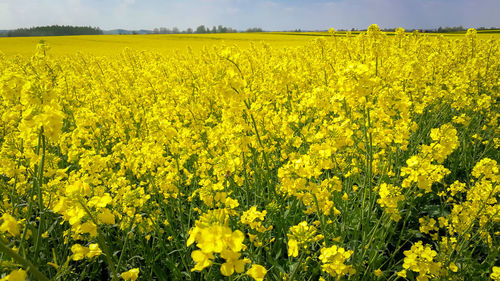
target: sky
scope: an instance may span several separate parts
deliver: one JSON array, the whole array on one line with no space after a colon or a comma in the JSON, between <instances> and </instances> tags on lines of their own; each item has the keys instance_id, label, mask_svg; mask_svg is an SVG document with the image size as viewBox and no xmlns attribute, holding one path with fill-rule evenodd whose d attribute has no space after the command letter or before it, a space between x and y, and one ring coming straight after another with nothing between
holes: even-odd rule
<instances>
[{"instance_id":1,"label":"sky","mask_svg":"<svg viewBox=\"0 0 500 281\"><path fill-rule=\"evenodd\" d=\"M253 27L260 27L267 31L290 30L325 30L331 27L337 29L366 28L371 24L376 23L382 28L402 27L408 29L429 29L448 26L479 27L500 27L500 0L320 0L303 1L297 0L162 0L0 0L0 29L10 29L58 24L99 27L104 30L121 28L126 29L150 29L162 27L185 29L203 25L208 26L221 25L241 30Z\"/></svg>"}]
</instances>

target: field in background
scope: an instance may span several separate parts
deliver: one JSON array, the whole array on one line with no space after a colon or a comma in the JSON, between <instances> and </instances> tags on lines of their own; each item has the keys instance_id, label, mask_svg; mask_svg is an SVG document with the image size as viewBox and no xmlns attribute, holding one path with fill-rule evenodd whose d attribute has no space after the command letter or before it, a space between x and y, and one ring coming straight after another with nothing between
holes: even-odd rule
<instances>
[{"instance_id":1,"label":"field in background","mask_svg":"<svg viewBox=\"0 0 500 281\"><path fill-rule=\"evenodd\" d=\"M311 36L299 36L291 34L257 33L238 33L234 34L182 34L160 35L105 35L50 37L0 38L0 51L9 56L20 54L24 56L29 56L34 53L35 47L40 40L44 40L51 48L50 54L57 56L64 55L69 55L79 52L91 54L98 56L106 56L119 54L126 48L163 53L182 50L185 51L188 46L194 50L201 50L204 46L223 45L236 45L243 48L250 46L252 42L256 43L265 42L275 47L296 46L302 45L311 40Z\"/></svg>"},{"instance_id":2,"label":"field in background","mask_svg":"<svg viewBox=\"0 0 500 281\"><path fill-rule=\"evenodd\" d=\"M267 33L237 33L215 34L180 34L158 35L104 35L70 36L32 37L0 37L0 52L8 56L20 55L25 56L31 56L35 51L36 46L42 39L51 47L50 54L54 56L72 55L78 52L100 56L114 56L120 54L126 48L148 51L166 54L179 51L186 51L188 46L196 51L206 47L221 45L235 45L241 48L249 47L253 43L260 43L264 42L274 47L295 47L304 45L315 38L329 36L328 32L271 32ZM478 31L479 38L500 37L500 33L496 33L491 31L485 32ZM445 36L463 36L463 33L449 33ZM338 32L336 36L345 36L345 32ZM352 32L353 37L360 32ZM433 33L429 36L437 36L438 34Z\"/></svg>"}]
</instances>

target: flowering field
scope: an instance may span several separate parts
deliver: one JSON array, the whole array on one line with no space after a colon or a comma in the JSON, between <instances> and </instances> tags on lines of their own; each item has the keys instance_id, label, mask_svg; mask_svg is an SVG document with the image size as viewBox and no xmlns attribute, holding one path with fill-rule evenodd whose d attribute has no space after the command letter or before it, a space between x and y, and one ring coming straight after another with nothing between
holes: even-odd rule
<instances>
[{"instance_id":1,"label":"flowering field","mask_svg":"<svg viewBox=\"0 0 500 281\"><path fill-rule=\"evenodd\" d=\"M273 48L296 47L301 47L314 39L329 36L329 32L266 32L262 33L229 33L207 34L179 34L157 35L153 34L143 35L91 35L69 36L25 37L0 37L0 51L7 57L13 57L17 55L32 57L36 44L43 41L50 46L50 56L56 58L67 56L72 56L79 53L98 57L103 56L114 58L118 57L125 48L138 51L147 51L169 56L184 53L189 49L198 52L207 47L226 45L231 46L235 45L243 49L251 47L252 43L264 42ZM476 36L480 39L500 39L500 30L492 30L484 31L478 30ZM464 34L444 33L439 35L456 39L463 38ZM346 36L346 32L337 32L335 36ZM351 32L351 36L357 36L359 32ZM428 34L432 37L439 36L438 34ZM395 35L391 32L385 34Z\"/></svg>"},{"instance_id":2,"label":"flowering field","mask_svg":"<svg viewBox=\"0 0 500 281\"><path fill-rule=\"evenodd\" d=\"M168 56L150 51L126 50L113 58L88 55L52 56L48 45L40 43L33 57L0 57L0 279L5 280L422 280L500 280L500 215L499 194L500 126L500 40L478 37L474 29L456 37L430 36L400 30L387 36L374 25L360 35L345 34L311 39L302 47L278 48L262 42L248 47L220 46Z\"/></svg>"},{"instance_id":3,"label":"flowering field","mask_svg":"<svg viewBox=\"0 0 500 281\"><path fill-rule=\"evenodd\" d=\"M209 34L179 34L157 35L152 34L144 35L94 35L72 36L26 37L0 37L0 51L9 57L19 54L32 57L34 48L40 40L44 41L51 47L50 56L55 57L73 55L77 53L88 54L95 56L101 56L114 57L119 56L124 48L135 50L154 52L164 55L174 55L177 53L187 51L188 47L195 51L199 51L205 47L216 45L235 45L241 48L246 48L250 46L252 42L258 42L263 41L274 47L295 46L303 46L306 42L310 41L315 37L323 37L329 34L324 33L299 33L309 35L304 37L294 33L231 33ZM492 33L487 36L497 36ZM481 37L485 35L478 34Z\"/></svg>"}]
</instances>

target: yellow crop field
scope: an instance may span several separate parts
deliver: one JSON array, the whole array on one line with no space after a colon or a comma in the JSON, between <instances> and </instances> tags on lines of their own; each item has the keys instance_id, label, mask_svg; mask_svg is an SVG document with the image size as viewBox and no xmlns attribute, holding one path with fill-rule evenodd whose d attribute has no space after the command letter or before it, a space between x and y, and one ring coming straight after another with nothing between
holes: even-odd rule
<instances>
[{"instance_id":1,"label":"yellow crop field","mask_svg":"<svg viewBox=\"0 0 500 281\"><path fill-rule=\"evenodd\" d=\"M266 33L240 33L218 34L180 34L158 35L93 35L71 36L29 37L0 37L0 52L9 57L17 55L29 56L33 54L38 43L42 41L49 45L51 56L70 56L79 53L97 56L119 56L125 48L140 51L148 51L168 55L186 52L190 48L194 51L199 51L205 48L236 45L241 48L247 48L254 44L264 43L276 48L295 47L303 46L308 42L316 38L329 36L328 32L268 32ZM479 38L486 39L500 37L500 33L479 33ZM463 34L441 34L447 37L463 37ZM339 37L348 36L346 32L339 32L334 36ZM360 32L353 32L350 36L356 36ZM430 34L429 36L439 36L439 34ZM386 33L391 36L395 33Z\"/></svg>"},{"instance_id":2,"label":"yellow crop field","mask_svg":"<svg viewBox=\"0 0 500 281\"><path fill-rule=\"evenodd\" d=\"M311 40L311 36L300 36L291 34L271 33L236 33L232 34L181 34L159 35L96 35L48 37L24 37L0 38L0 51L9 56L17 55L28 56L32 55L37 44L42 40L51 46L51 55L56 56L74 55L78 52L85 54L91 54L97 56L115 56L120 54L126 47L135 50L148 51L166 54L171 54L175 52L185 52L188 46L193 50L198 51L205 47L219 46L224 45L234 45L244 48L250 47L252 43L259 43L264 42L275 47L292 47L302 45Z\"/></svg>"},{"instance_id":3,"label":"yellow crop field","mask_svg":"<svg viewBox=\"0 0 500 281\"><path fill-rule=\"evenodd\" d=\"M388 35L372 24L365 33L340 35L333 30L315 35L257 34L204 35L90 36L48 38L32 52L28 46L39 42L39 38L0 39L4 54L0 56L0 276L4 280L448 280L500 280L500 201L500 105L500 39L481 36L472 28L465 34L448 36L407 33L401 28Z\"/></svg>"}]
</instances>

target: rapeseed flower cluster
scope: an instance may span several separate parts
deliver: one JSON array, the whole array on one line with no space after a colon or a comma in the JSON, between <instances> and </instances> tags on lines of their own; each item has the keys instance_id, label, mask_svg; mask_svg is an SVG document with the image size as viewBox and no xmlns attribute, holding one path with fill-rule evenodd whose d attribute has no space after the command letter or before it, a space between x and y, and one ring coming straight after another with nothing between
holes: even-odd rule
<instances>
[{"instance_id":1,"label":"rapeseed flower cluster","mask_svg":"<svg viewBox=\"0 0 500 281\"><path fill-rule=\"evenodd\" d=\"M308 224L307 221L303 221L298 224L294 226L290 227L288 237L288 256L297 257L299 253L299 249L307 249L310 243L319 241L325 237L319 233L317 236L317 229L313 226Z\"/></svg>"},{"instance_id":2,"label":"rapeseed flower cluster","mask_svg":"<svg viewBox=\"0 0 500 281\"><path fill-rule=\"evenodd\" d=\"M422 241L419 241L412 246L410 250L404 252L405 257L403 267L405 269L397 273L399 276L406 277L407 269L419 273L416 280L426 281L434 278L440 276L441 272L441 268L442 264L434 260L437 255L437 252L431 249L430 245L423 245Z\"/></svg>"},{"instance_id":3,"label":"rapeseed flower cluster","mask_svg":"<svg viewBox=\"0 0 500 281\"><path fill-rule=\"evenodd\" d=\"M425 192L431 192L431 188L433 183L441 181L446 175L450 173L448 169L441 165L448 156L459 145L456 129L450 124L446 124L437 129L432 129L430 135L433 141L430 145L421 145L418 154L411 157L407 160L407 167L401 168L401 174L408 177L402 183L403 187L407 188L411 187L413 183L416 183L417 187Z\"/></svg>"},{"instance_id":4,"label":"rapeseed flower cluster","mask_svg":"<svg viewBox=\"0 0 500 281\"><path fill-rule=\"evenodd\" d=\"M247 258L241 258L241 251L247 249L243 242L245 237L241 231L237 230L233 232L226 224L228 216L223 212L217 212L209 213L196 222L196 226L190 230L189 237L187 241L187 247L196 242L196 246L201 250L196 250L191 253L191 256L196 265L190 270L195 271L201 271L205 268L211 266L216 257L214 254L220 255L225 261L220 268L221 274L225 276L231 276L234 272L241 273L245 271L245 264L252 262Z\"/></svg>"},{"instance_id":5,"label":"rapeseed flower cluster","mask_svg":"<svg viewBox=\"0 0 500 281\"><path fill-rule=\"evenodd\" d=\"M401 192L401 188L394 186L390 184L383 183L378 187L377 187L380 198L376 201L382 207L383 207L386 213L390 214L391 219L397 222L402 218L398 211L398 202L403 201L405 197Z\"/></svg>"},{"instance_id":6,"label":"rapeseed flower cluster","mask_svg":"<svg viewBox=\"0 0 500 281\"><path fill-rule=\"evenodd\" d=\"M256 206L252 206L248 211L243 212L240 219L243 224L245 224L249 225L251 229L255 230L258 232L262 233L273 229L272 225L267 228L266 227L262 225L262 221L264 221L267 211L265 210L261 212L256 210Z\"/></svg>"},{"instance_id":7,"label":"rapeseed flower cluster","mask_svg":"<svg viewBox=\"0 0 500 281\"><path fill-rule=\"evenodd\" d=\"M187 50L171 56L128 49L113 58L83 54L54 58L46 44L39 45L33 57L8 57L0 54L0 277L4 280L43 279L179 280L218 279L293 280L370 280L374 278L398 279L398 274L410 280L499 278L498 254L500 130L499 91L500 47L498 38L487 39L480 31L468 30L465 36L430 35L417 32L408 35L401 27L389 34L372 24L366 32L341 32L333 29L302 46L278 48L258 42L245 49L221 44L198 52Z\"/></svg>"},{"instance_id":8,"label":"rapeseed flower cluster","mask_svg":"<svg viewBox=\"0 0 500 281\"><path fill-rule=\"evenodd\" d=\"M350 274L352 275L356 273L356 270L352 268L352 266L345 265L346 260L350 258L354 251L346 251L344 248L333 245L332 247L326 248L321 248L321 254L319 257L322 263L322 270L328 273L330 276L339 278L346 274Z\"/></svg>"}]
</instances>

